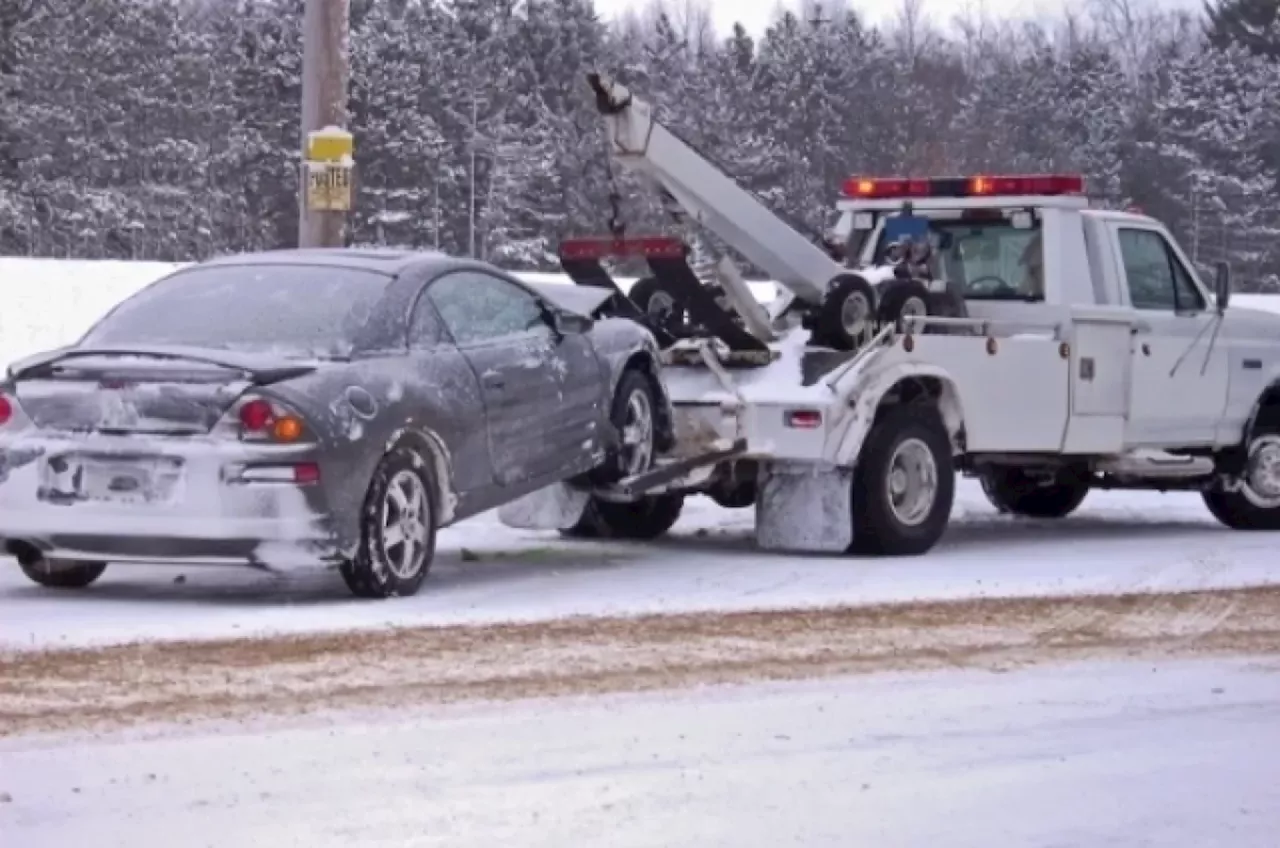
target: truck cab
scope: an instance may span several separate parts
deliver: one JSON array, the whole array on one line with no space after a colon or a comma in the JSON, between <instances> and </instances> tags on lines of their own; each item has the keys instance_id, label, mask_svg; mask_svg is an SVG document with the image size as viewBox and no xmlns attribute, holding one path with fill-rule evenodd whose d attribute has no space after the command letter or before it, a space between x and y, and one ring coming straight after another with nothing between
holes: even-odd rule
<instances>
[{"instance_id":1,"label":"truck cab","mask_svg":"<svg viewBox=\"0 0 1280 848\"><path fill-rule=\"evenodd\" d=\"M982 322L991 352L986 363L952 361L958 396L964 408L966 460L988 482L1012 476L1024 488L1037 476L1026 472L1041 464L1039 479L1056 479L1049 471L1075 456L1092 484L1169 489L1173 480L1206 483L1223 468L1248 462L1250 437L1268 424L1280 379L1280 316L1230 305L1229 273L1222 267L1211 289L1164 224L1146 215L1089 207L1079 176L1018 176L936 180L881 180L854 178L845 184L836 228L856 269L882 266L896 226L911 218L932 249L930 271L962 297L968 320ZM1045 335L1059 341L1058 364L1045 346L1022 343ZM1272 495L1255 500L1279 504L1280 488L1258 481ZM1274 463L1269 439L1254 464ZM1019 361L998 363L1005 348ZM1040 463L1041 454L1056 454L1051 462Z\"/></svg>"},{"instance_id":2,"label":"truck cab","mask_svg":"<svg viewBox=\"0 0 1280 848\"><path fill-rule=\"evenodd\" d=\"M985 192L977 197L921 197L911 200L909 214L927 222L936 274L959 289L971 317L1003 322L1052 316L1079 322L1077 340L1105 355L1079 358L1068 388L1074 413L1088 415L1124 414L1124 446L1208 447L1237 443L1263 390L1280 378L1280 316L1229 305L1229 288L1220 294L1201 282L1195 268L1163 223L1142 214L1090 208L1082 195L1016 197ZM903 214L902 190L895 181L852 179L846 185L838 228L849 241L858 267L883 266L887 226ZM1053 191L1083 186L1075 177L1041 177L1028 191ZM1127 324L1127 334L1099 329L1098 325Z\"/></svg>"}]
</instances>

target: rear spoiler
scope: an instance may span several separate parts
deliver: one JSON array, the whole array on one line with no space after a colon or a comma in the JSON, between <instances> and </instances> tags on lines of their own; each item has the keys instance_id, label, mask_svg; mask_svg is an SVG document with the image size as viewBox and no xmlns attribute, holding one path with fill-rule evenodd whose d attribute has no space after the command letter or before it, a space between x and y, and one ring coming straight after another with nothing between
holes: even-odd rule
<instances>
[{"instance_id":1,"label":"rear spoiler","mask_svg":"<svg viewBox=\"0 0 1280 848\"><path fill-rule=\"evenodd\" d=\"M237 371L255 383L266 384L304 375L315 370L315 364L288 361L275 356L176 346L116 346L80 347L70 346L31 356L12 364L8 370L8 377L12 380L35 376L41 371L72 360L99 357L123 357L132 356L177 362L189 362Z\"/></svg>"}]
</instances>

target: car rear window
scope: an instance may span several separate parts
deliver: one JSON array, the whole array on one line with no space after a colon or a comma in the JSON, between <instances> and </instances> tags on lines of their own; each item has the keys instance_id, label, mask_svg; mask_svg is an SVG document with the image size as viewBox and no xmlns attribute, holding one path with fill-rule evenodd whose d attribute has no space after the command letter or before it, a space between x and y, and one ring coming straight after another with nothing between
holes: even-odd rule
<instances>
[{"instance_id":1,"label":"car rear window","mask_svg":"<svg viewBox=\"0 0 1280 848\"><path fill-rule=\"evenodd\" d=\"M237 349L270 350L314 356L347 356L392 278L380 273L350 267L275 265L196 267L179 272L156 283L123 302L88 332L81 344L115 345L126 344L178 345Z\"/></svg>"}]
</instances>

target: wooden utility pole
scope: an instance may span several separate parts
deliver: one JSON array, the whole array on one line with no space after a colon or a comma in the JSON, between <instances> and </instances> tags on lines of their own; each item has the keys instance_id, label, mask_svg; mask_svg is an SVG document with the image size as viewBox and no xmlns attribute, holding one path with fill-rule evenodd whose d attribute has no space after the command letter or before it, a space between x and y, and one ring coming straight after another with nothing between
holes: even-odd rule
<instances>
[{"instance_id":1,"label":"wooden utility pole","mask_svg":"<svg viewBox=\"0 0 1280 848\"><path fill-rule=\"evenodd\" d=\"M329 127L346 128L348 120L348 90L350 71L349 40L349 0L306 0L303 35L304 39L302 76L301 141L304 161L307 157L309 134ZM308 174L304 163L299 182L299 247L340 247L344 245L347 211L338 209L316 210L308 208Z\"/></svg>"}]
</instances>

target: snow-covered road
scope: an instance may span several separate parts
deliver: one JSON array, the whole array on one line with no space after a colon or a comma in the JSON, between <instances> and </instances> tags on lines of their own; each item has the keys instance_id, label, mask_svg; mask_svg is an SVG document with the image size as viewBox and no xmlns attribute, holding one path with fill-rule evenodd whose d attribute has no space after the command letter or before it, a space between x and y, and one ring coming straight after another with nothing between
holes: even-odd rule
<instances>
[{"instance_id":1,"label":"snow-covered road","mask_svg":"<svg viewBox=\"0 0 1280 848\"><path fill-rule=\"evenodd\" d=\"M149 739L90 740L50 747L19 739L0 744L0 828L5 844L25 848L193 846L452 846L769 846L946 846L950 848L1113 846L1273 848L1280 821L1280 663L1263 661L1084 664L995 674L973 671L889 675L659 695L447 708L413 714L350 716L276 729L219 728Z\"/></svg>"},{"instance_id":2,"label":"snow-covered road","mask_svg":"<svg viewBox=\"0 0 1280 848\"><path fill-rule=\"evenodd\" d=\"M752 549L751 511L727 511L696 498L671 539L655 545L570 543L550 534L511 530L488 514L442 534L437 564L419 596L374 603L352 601L334 573L273 578L250 570L113 566L97 585L81 593L50 592L30 584L9 561L0 560L0 646L12 648L105 644L136 640L215 638L259 633L555 618L565 616L765 608L917 600L1238 587L1280 583L1275 535L1232 532L1215 523L1196 495L1093 492L1078 514L1062 522L1029 521L996 515L975 483L961 482L953 527L938 549L921 558L884 560L763 554Z\"/></svg>"}]
</instances>

